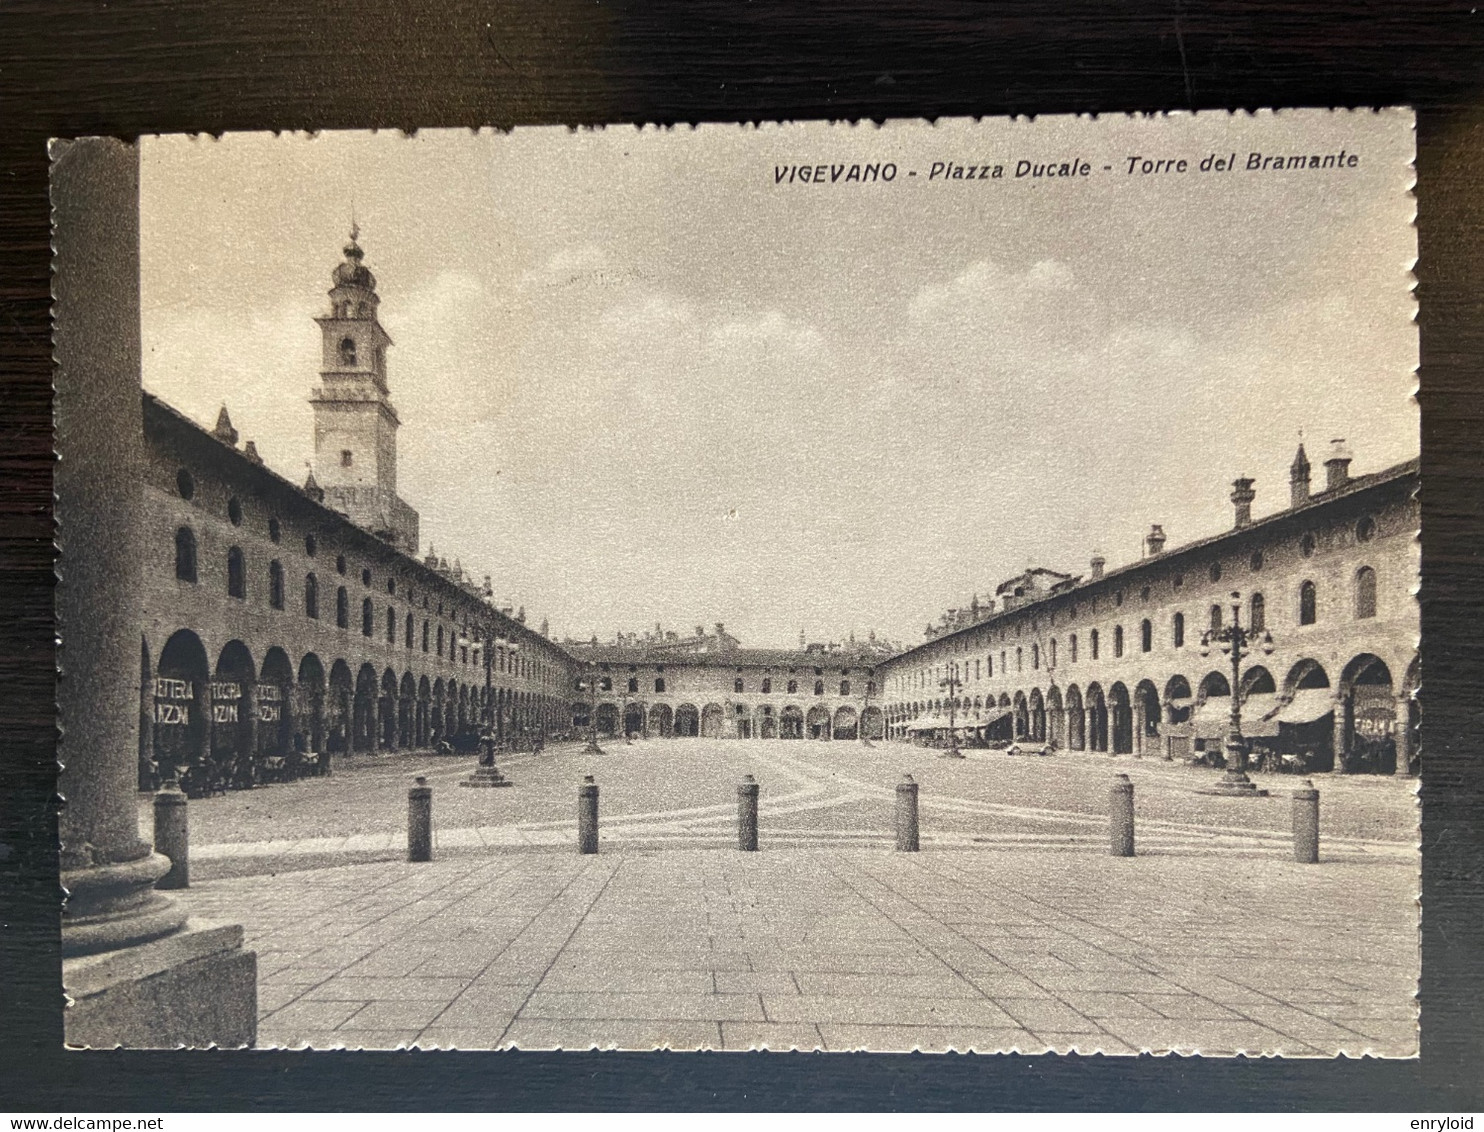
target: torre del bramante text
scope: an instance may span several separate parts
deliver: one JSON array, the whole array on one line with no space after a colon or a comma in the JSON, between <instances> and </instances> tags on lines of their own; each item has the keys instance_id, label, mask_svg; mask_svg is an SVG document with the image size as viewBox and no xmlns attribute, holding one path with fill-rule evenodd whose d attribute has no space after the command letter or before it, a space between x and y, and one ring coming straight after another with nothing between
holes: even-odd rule
<instances>
[{"instance_id":1,"label":"torre del bramante text","mask_svg":"<svg viewBox=\"0 0 1484 1132\"><path fill-rule=\"evenodd\" d=\"M1097 555L1081 576L1036 567L998 585L992 599L948 612L920 644L904 649L868 642L789 649L747 649L724 631L619 638L614 644L558 642L494 599L492 585L419 545L418 513L396 493L398 414L391 403L376 282L354 237L332 275L319 386L310 395L315 417L315 468L302 486L273 473L237 435L225 410L207 431L150 394L144 394L146 546L140 713L142 786L181 766L199 788L243 786L282 774L324 772L332 755L410 748L468 747L486 725L503 744L582 732L800 740L906 740L1042 746L1183 759L1220 747L1233 693L1242 697L1242 728L1256 752L1300 758L1305 769L1381 773L1416 770L1418 461L1352 476L1350 453L1337 441L1316 473L1301 445L1289 471L1289 507L1254 520L1254 480L1236 480L1230 530L1170 549L1158 524L1148 531L1141 560L1109 570ZM1220 651L1202 649L1202 633L1230 622L1234 611L1265 643L1243 662L1236 688Z\"/></svg>"}]
</instances>

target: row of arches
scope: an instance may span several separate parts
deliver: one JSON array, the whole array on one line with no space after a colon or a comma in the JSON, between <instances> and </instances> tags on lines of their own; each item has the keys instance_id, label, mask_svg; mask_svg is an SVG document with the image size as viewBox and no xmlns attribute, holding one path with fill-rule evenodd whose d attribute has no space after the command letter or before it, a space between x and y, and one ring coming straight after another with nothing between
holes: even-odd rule
<instances>
[{"instance_id":1,"label":"row of arches","mask_svg":"<svg viewBox=\"0 0 1484 1132\"><path fill-rule=\"evenodd\" d=\"M283 647L269 647L259 664L241 640L227 641L212 664L201 638L189 629L173 633L154 659L146 640L141 647L140 743L140 788L152 788L175 767L188 767L187 777L200 789L232 788L264 781L265 770L283 763L287 773L306 765L324 768L329 754L435 747L444 742L468 745L483 722L489 721L500 738L548 733L563 724L559 700L527 691L446 680L337 658L328 662L308 651L294 664Z\"/></svg>"},{"instance_id":2,"label":"row of arches","mask_svg":"<svg viewBox=\"0 0 1484 1132\"><path fill-rule=\"evenodd\" d=\"M807 709L793 703L786 706L707 703L703 705L632 702L622 705L607 700L597 705L596 726L599 736L608 737L624 734L666 738L679 737L844 740L860 739L863 727L866 738L881 739L886 735L885 715L880 707L867 707L863 713L848 705L833 710L817 704ZM590 728L591 704L580 702L572 704L574 729L581 731Z\"/></svg>"},{"instance_id":3,"label":"row of arches","mask_svg":"<svg viewBox=\"0 0 1484 1132\"><path fill-rule=\"evenodd\" d=\"M1130 687L1119 681L1105 688L1097 682L1006 692L997 697L959 697L901 703L887 708L887 732L898 739L946 732L951 725L970 741L990 745L1021 740L1112 753L1184 755L1219 746L1231 716L1232 692L1228 675L1213 669L1193 687L1183 673L1170 676L1161 689L1149 678ZM1381 774L1410 769L1415 761L1417 713L1414 697L1418 674L1415 658L1398 685L1388 665L1376 655L1362 652L1347 662L1334 684L1321 662L1307 657L1292 666L1280 684L1267 668L1256 664L1243 671L1237 695L1243 734L1256 751L1304 756L1307 768Z\"/></svg>"}]
</instances>

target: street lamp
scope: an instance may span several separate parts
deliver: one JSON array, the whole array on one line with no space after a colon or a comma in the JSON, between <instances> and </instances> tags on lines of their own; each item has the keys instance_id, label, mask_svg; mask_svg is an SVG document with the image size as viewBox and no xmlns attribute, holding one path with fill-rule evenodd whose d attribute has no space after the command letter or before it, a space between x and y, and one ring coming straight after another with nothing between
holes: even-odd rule
<instances>
[{"instance_id":1,"label":"street lamp","mask_svg":"<svg viewBox=\"0 0 1484 1132\"><path fill-rule=\"evenodd\" d=\"M866 678L864 683L863 702L859 727L859 736L862 746L869 747L873 746L867 733L866 720L870 705L870 701L873 684L873 672L870 668L865 671Z\"/></svg>"},{"instance_id":2,"label":"street lamp","mask_svg":"<svg viewBox=\"0 0 1484 1132\"><path fill-rule=\"evenodd\" d=\"M589 739L583 753L600 755L605 753L598 742L597 723L597 690L598 682L596 661L591 659L588 663L588 673L586 681L586 687L590 694ZM579 681L579 688L583 683Z\"/></svg>"},{"instance_id":3,"label":"street lamp","mask_svg":"<svg viewBox=\"0 0 1484 1132\"><path fill-rule=\"evenodd\" d=\"M958 674L958 666L956 661L949 663L948 674L939 683L939 687L946 690L949 698L950 730L949 748L943 752L942 758L965 758L957 743L956 724L956 702L958 689L963 686Z\"/></svg>"},{"instance_id":4,"label":"street lamp","mask_svg":"<svg viewBox=\"0 0 1484 1132\"><path fill-rule=\"evenodd\" d=\"M625 745L632 745L632 741L627 723L627 712L628 698L630 693L626 684L620 695L620 722L623 733L624 741Z\"/></svg>"},{"instance_id":5,"label":"street lamp","mask_svg":"<svg viewBox=\"0 0 1484 1132\"><path fill-rule=\"evenodd\" d=\"M1227 732L1224 744L1226 770L1224 779L1202 793L1249 797L1266 795L1267 791L1257 789L1246 774L1246 742L1241 731L1240 671L1243 657L1258 647L1265 654L1271 654L1274 647L1270 633L1263 631L1260 637L1253 628L1243 629L1240 624L1241 593L1233 590L1231 624L1223 628L1206 630L1201 636L1200 655L1207 658L1214 643L1231 661L1230 692L1231 705Z\"/></svg>"}]
</instances>

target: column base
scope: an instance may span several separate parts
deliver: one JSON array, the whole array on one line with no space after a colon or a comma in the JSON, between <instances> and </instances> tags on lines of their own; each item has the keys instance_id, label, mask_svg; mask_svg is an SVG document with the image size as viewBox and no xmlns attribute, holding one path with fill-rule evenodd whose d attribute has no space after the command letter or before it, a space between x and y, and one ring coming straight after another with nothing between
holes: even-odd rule
<instances>
[{"instance_id":1,"label":"column base","mask_svg":"<svg viewBox=\"0 0 1484 1132\"><path fill-rule=\"evenodd\" d=\"M1236 774L1228 774L1212 786L1198 789L1196 794L1232 797L1267 797L1270 793L1265 789L1259 789L1243 772Z\"/></svg>"},{"instance_id":2,"label":"column base","mask_svg":"<svg viewBox=\"0 0 1484 1132\"><path fill-rule=\"evenodd\" d=\"M460 782L460 786L465 787L485 788L506 787L513 786L513 782L503 776L496 766L480 765L475 770L473 774Z\"/></svg>"},{"instance_id":3,"label":"column base","mask_svg":"<svg viewBox=\"0 0 1484 1132\"><path fill-rule=\"evenodd\" d=\"M174 934L136 946L63 960L63 984L70 1001L64 1016L65 1041L69 1047L103 1049L120 1048L149 1049L250 1047L255 1044L257 1016L256 953L244 950L241 925L218 926L192 920Z\"/></svg>"}]
</instances>

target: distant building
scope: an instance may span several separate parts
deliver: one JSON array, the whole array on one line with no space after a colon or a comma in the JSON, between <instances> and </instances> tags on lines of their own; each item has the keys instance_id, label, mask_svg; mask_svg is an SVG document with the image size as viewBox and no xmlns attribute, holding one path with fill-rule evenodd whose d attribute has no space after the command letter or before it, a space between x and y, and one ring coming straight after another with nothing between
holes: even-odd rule
<instances>
[{"instance_id":1,"label":"distant building","mask_svg":"<svg viewBox=\"0 0 1484 1132\"><path fill-rule=\"evenodd\" d=\"M1290 469L1289 507L1255 522L1253 480L1241 477L1233 486L1234 523L1230 531L1168 550L1162 526L1151 528L1142 560L1110 571L1096 554L1085 577L1034 568L997 587L1000 608L984 607L879 667L890 734L897 737L948 729L950 718L970 742L1047 741L1074 749L1179 757L1221 745L1233 692L1242 698L1243 732L1260 751L1304 757L1313 769L1388 773L1408 767L1416 755L1419 611L1414 594L1419 575L1416 459L1373 474L1351 478L1349 449L1337 441L1327 458L1324 488L1311 492L1309 459L1301 445ZM1271 653L1260 649L1243 663L1239 687L1232 689L1228 662L1217 649L1202 656L1201 634L1230 622L1234 600L1243 625L1271 635Z\"/></svg>"}]
</instances>

